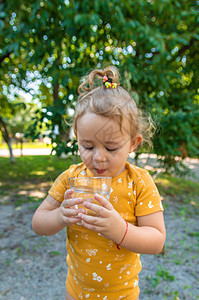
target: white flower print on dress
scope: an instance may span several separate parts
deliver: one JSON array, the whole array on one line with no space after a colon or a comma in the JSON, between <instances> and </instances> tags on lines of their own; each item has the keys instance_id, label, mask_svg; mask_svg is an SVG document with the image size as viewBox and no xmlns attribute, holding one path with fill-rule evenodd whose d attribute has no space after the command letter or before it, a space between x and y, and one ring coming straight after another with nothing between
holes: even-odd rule
<instances>
[{"instance_id":1,"label":"white flower print on dress","mask_svg":"<svg viewBox=\"0 0 199 300\"><path fill-rule=\"evenodd\" d=\"M85 281L84 277L78 273L77 276L80 281Z\"/></svg>"},{"instance_id":2,"label":"white flower print on dress","mask_svg":"<svg viewBox=\"0 0 199 300\"><path fill-rule=\"evenodd\" d=\"M130 275L130 271L127 271L126 274L129 275Z\"/></svg>"},{"instance_id":3,"label":"white flower print on dress","mask_svg":"<svg viewBox=\"0 0 199 300\"><path fill-rule=\"evenodd\" d=\"M113 247L114 243L112 242L114 241L108 240L108 245L109 247Z\"/></svg>"},{"instance_id":4,"label":"white flower print on dress","mask_svg":"<svg viewBox=\"0 0 199 300\"><path fill-rule=\"evenodd\" d=\"M114 197L113 198L113 202L116 203L118 202L118 197L116 196Z\"/></svg>"},{"instance_id":5,"label":"white flower print on dress","mask_svg":"<svg viewBox=\"0 0 199 300\"><path fill-rule=\"evenodd\" d=\"M144 186L145 186L145 183L143 179L141 179L140 184Z\"/></svg>"},{"instance_id":6,"label":"white flower print on dress","mask_svg":"<svg viewBox=\"0 0 199 300\"><path fill-rule=\"evenodd\" d=\"M86 240L88 240L88 234L84 232L82 232L81 235L82 238Z\"/></svg>"},{"instance_id":7,"label":"white flower print on dress","mask_svg":"<svg viewBox=\"0 0 199 300\"><path fill-rule=\"evenodd\" d=\"M90 258L86 259L87 264L89 261L90 263Z\"/></svg>"},{"instance_id":8,"label":"white flower print on dress","mask_svg":"<svg viewBox=\"0 0 199 300\"><path fill-rule=\"evenodd\" d=\"M134 285L134 289L137 285L138 287L138 280L135 280Z\"/></svg>"},{"instance_id":9,"label":"white flower print on dress","mask_svg":"<svg viewBox=\"0 0 199 300\"><path fill-rule=\"evenodd\" d=\"M107 270L111 270L112 268L111 267L111 263L109 263L106 267Z\"/></svg>"},{"instance_id":10,"label":"white flower print on dress","mask_svg":"<svg viewBox=\"0 0 199 300\"><path fill-rule=\"evenodd\" d=\"M149 201L148 207L151 208L155 207L152 205L152 201Z\"/></svg>"},{"instance_id":11,"label":"white flower print on dress","mask_svg":"<svg viewBox=\"0 0 199 300\"><path fill-rule=\"evenodd\" d=\"M76 277L76 275L75 273L73 277L76 283L79 284L79 283Z\"/></svg>"},{"instance_id":12,"label":"white flower print on dress","mask_svg":"<svg viewBox=\"0 0 199 300\"><path fill-rule=\"evenodd\" d=\"M128 213L124 214L125 213L120 213L120 215L121 215L123 219L127 219L128 217Z\"/></svg>"},{"instance_id":13,"label":"white flower print on dress","mask_svg":"<svg viewBox=\"0 0 199 300\"><path fill-rule=\"evenodd\" d=\"M83 289L89 292L94 292L96 290L93 288L85 288Z\"/></svg>"},{"instance_id":14,"label":"white flower print on dress","mask_svg":"<svg viewBox=\"0 0 199 300\"><path fill-rule=\"evenodd\" d=\"M69 243L69 247L70 247L72 252L74 253L74 250L71 244L72 243Z\"/></svg>"},{"instance_id":15,"label":"white flower print on dress","mask_svg":"<svg viewBox=\"0 0 199 300\"><path fill-rule=\"evenodd\" d=\"M127 269L131 264L126 264L121 268L119 273L121 273Z\"/></svg>"},{"instance_id":16,"label":"white flower print on dress","mask_svg":"<svg viewBox=\"0 0 199 300\"><path fill-rule=\"evenodd\" d=\"M119 183L122 183L122 178L120 178L116 181Z\"/></svg>"},{"instance_id":17,"label":"white flower print on dress","mask_svg":"<svg viewBox=\"0 0 199 300\"><path fill-rule=\"evenodd\" d=\"M120 255L116 255L116 258L115 256L114 260L119 261L123 260L124 256L124 254Z\"/></svg>"},{"instance_id":18,"label":"white flower print on dress","mask_svg":"<svg viewBox=\"0 0 199 300\"><path fill-rule=\"evenodd\" d=\"M97 281L100 282L104 279L103 278L99 276L97 276Z\"/></svg>"},{"instance_id":19,"label":"white flower print on dress","mask_svg":"<svg viewBox=\"0 0 199 300\"><path fill-rule=\"evenodd\" d=\"M134 184L134 181L132 181L128 183L128 188L130 188L131 189Z\"/></svg>"},{"instance_id":20,"label":"white flower print on dress","mask_svg":"<svg viewBox=\"0 0 199 300\"><path fill-rule=\"evenodd\" d=\"M151 196L157 197L158 195L158 191L157 190L153 190L153 195Z\"/></svg>"},{"instance_id":21,"label":"white flower print on dress","mask_svg":"<svg viewBox=\"0 0 199 300\"><path fill-rule=\"evenodd\" d=\"M99 282L100 282L104 279L102 277L97 275L98 274L94 272L92 275L93 275L93 280L95 280Z\"/></svg>"},{"instance_id":22,"label":"white flower print on dress","mask_svg":"<svg viewBox=\"0 0 199 300\"><path fill-rule=\"evenodd\" d=\"M86 175L86 171L85 173L84 169L81 173L80 171L80 175Z\"/></svg>"},{"instance_id":23,"label":"white flower print on dress","mask_svg":"<svg viewBox=\"0 0 199 300\"><path fill-rule=\"evenodd\" d=\"M75 266L77 270L78 268L78 263L76 259L75 261Z\"/></svg>"},{"instance_id":24,"label":"white flower print on dress","mask_svg":"<svg viewBox=\"0 0 199 300\"><path fill-rule=\"evenodd\" d=\"M86 249L86 253L90 256L93 256L91 255L95 256L98 251L97 249L91 249L90 245L89 244L89 249Z\"/></svg>"}]
</instances>

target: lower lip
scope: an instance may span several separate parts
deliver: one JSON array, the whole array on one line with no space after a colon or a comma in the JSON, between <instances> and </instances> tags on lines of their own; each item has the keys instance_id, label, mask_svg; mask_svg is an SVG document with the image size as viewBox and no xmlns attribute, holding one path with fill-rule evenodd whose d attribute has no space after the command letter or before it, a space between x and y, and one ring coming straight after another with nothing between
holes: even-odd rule
<instances>
[{"instance_id":1,"label":"lower lip","mask_svg":"<svg viewBox=\"0 0 199 300\"><path fill-rule=\"evenodd\" d=\"M102 174L107 170L100 170L96 169L96 173L98 174Z\"/></svg>"}]
</instances>

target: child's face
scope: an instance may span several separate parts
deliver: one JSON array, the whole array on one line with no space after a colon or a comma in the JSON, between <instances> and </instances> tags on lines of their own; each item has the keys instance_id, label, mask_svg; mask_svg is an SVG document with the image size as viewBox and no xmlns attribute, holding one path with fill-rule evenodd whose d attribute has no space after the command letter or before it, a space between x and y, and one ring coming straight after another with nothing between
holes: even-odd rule
<instances>
[{"instance_id":1,"label":"child's face","mask_svg":"<svg viewBox=\"0 0 199 300\"><path fill-rule=\"evenodd\" d=\"M127 158L128 154L134 150L142 139L139 136L132 140L129 132L130 128L128 122L124 121L123 125L123 129L121 133L119 121L115 120L89 112L88 112L77 120L77 137L81 159L94 176L108 176L112 177L119 174L125 170L125 165Z\"/></svg>"}]
</instances>

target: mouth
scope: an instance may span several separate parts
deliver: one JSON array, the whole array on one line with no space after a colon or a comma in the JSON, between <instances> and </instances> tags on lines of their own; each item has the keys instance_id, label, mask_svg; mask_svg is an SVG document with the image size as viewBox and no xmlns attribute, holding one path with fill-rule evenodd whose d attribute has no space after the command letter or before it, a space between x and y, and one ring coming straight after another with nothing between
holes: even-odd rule
<instances>
[{"instance_id":1,"label":"mouth","mask_svg":"<svg viewBox=\"0 0 199 300\"><path fill-rule=\"evenodd\" d=\"M105 169L95 169L96 173L98 174L102 174L107 170Z\"/></svg>"}]
</instances>

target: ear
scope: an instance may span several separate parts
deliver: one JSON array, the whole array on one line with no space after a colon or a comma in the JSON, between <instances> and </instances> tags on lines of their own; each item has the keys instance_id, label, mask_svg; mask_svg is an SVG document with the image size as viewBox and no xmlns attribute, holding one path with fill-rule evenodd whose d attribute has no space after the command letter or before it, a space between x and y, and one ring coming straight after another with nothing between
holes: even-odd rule
<instances>
[{"instance_id":1,"label":"ear","mask_svg":"<svg viewBox=\"0 0 199 300\"><path fill-rule=\"evenodd\" d=\"M135 150L142 140L142 136L140 135L136 136L135 138L131 140L131 144L130 148L129 153L133 152Z\"/></svg>"}]
</instances>

